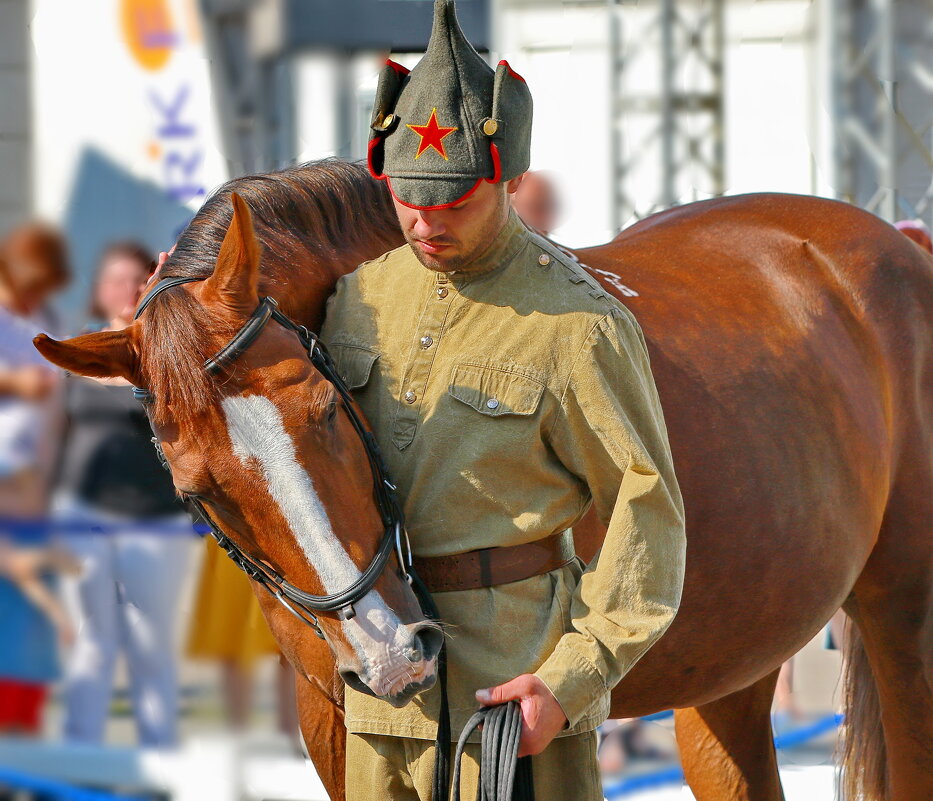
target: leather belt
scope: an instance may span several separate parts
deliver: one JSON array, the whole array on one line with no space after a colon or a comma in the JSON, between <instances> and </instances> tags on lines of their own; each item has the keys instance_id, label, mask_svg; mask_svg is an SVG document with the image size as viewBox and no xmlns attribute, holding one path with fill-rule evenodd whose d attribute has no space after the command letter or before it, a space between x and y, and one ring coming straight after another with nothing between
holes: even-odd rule
<instances>
[{"instance_id":1,"label":"leather belt","mask_svg":"<svg viewBox=\"0 0 933 801\"><path fill-rule=\"evenodd\" d=\"M474 589L512 583L553 571L571 562L575 556L572 531L567 529L540 540L520 545L480 549L461 554L433 557L414 557L412 566L431 592L444 592Z\"/></svg>"}]
</instances>

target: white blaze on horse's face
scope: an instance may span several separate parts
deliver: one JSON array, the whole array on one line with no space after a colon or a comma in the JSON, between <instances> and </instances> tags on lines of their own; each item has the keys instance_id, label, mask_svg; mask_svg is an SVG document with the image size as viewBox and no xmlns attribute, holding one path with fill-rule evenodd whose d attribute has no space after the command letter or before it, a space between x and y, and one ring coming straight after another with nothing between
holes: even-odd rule
<instances>
[{"instance_id":1,"label":"white blaze on horse's face","mask_svg":"<svg viewBox=\"0 0 933 801\"><path fill-rule=\"evenodd\" d=\"M294 443L285 429L280 411L270 399L261 395L224 397L222 406L233 451L246 469L258 471L306 559L320 578L327 594L343 591L362 575L333 530L329 517L310 476L297 458ZM375 694L384 697L397 696L407 688L427 682L434 676L434 661L420 659L421 647L416 626L403 624L376 590L372 590L354 606L357 616L342 622L343 633L352 646L358 665L339 664L340 672L354 674Z\"/></svg>"}]
</instances>

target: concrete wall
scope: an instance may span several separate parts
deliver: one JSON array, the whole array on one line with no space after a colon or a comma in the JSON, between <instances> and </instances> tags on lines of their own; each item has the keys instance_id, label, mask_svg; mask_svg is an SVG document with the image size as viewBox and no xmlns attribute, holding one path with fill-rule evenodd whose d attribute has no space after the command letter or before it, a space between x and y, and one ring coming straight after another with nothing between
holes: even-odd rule
<instances>
[{"instance_id":1,"label":"concrete wall","mask_svg":"<svg viewBox=\"0 0 933 801\"><path fill-rule=\"evenodd\" d=\"M12 226L30 215L32 204L32 182L29 168L32 148L30 41L29 32L30 0L0 0L0 236Z\"/></svg>"}]
</instances>

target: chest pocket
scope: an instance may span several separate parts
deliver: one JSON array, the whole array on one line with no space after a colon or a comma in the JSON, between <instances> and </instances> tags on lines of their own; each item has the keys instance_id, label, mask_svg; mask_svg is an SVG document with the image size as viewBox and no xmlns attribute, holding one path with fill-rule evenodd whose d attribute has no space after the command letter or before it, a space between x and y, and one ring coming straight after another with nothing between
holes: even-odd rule
<instances>
[{"instance_id":1,"label":"chest pocket","mask_svg":"<svg viewBox=\"0 0 933 801\"><path fill-rule=\"evenodd\" d=\"M335 362L338 374L343 378L350 390L355 390L364 386L369 380L374 364L379 357L378 353L362 346L340 343L333 343L328 348Z\"/></svg>"},{"instance_id":2,"label":"chest pocket","mask_svg":"<svg viewBox=\"0 0 933 801\"><path fill-rule=\"evenodd\" d=\"M498 417L508 415L531 415L536 411L544 391L544 385L535 379L503 368L465 364L460 364L452 371L448 392L450 396L483 414L492 417Z\"/></svg>"}]
</instances>

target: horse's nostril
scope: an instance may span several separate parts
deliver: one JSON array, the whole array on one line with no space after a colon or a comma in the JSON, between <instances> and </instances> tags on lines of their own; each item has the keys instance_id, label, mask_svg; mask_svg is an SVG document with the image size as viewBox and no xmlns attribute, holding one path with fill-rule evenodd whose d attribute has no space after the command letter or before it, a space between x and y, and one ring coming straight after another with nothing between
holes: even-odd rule
<instances>
[{"instance_id":1,"label":"horse's nostril","mask_svg":"<svg viewBox=\"0 0 933 801\"><path fill-rule=\"evenodd\" d=\"M410 661L415 662L423 660L427 661L435 657L439 652L443 644L443 635L441 631L435 627L426 627L417 631L414 637L413 647L409 650L412 655L408 657Z\"/></svg>"}]
</instances>

